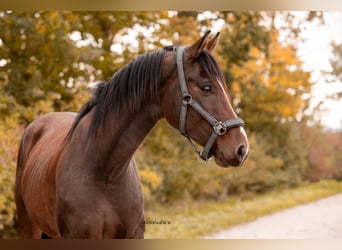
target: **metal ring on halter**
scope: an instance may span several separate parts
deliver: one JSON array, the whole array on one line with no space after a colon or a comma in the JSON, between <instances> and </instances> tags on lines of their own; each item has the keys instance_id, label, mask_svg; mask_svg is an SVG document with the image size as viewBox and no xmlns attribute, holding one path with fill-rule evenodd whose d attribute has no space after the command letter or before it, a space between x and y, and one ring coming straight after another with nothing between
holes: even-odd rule
<instances>
[{"instance_id":1,"label":"metal ring on halter","mask_svg":"<svg viewBox=\"0 0 342 250\"><path fill-rule=\"evenodd\" d=\"M213 127L214 132L218 135L222 135L226 133L227 129L221 121L220 121L216 123Z\"/></svg>"}]
</instances>

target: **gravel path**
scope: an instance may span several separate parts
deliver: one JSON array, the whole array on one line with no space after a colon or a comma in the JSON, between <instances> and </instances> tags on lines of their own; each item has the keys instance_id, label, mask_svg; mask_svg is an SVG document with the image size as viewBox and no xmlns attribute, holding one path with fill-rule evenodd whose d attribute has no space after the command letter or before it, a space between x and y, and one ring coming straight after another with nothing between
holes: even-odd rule
<instances>
[{"instance_id":1,"label":"gravel path","mask_svg":"<svg viewBox=\"0 0 342 250\"><path fill-rule=\"evenodd\" d=\"M335 239L342 239L342 193L331 197L322 199L318 201L273 213L273 214L261 217L254 221L233 227L229 229L205 237L203 238L220 239L257 239L261 238L266 239Z\"/></svg>"}]
</instances>

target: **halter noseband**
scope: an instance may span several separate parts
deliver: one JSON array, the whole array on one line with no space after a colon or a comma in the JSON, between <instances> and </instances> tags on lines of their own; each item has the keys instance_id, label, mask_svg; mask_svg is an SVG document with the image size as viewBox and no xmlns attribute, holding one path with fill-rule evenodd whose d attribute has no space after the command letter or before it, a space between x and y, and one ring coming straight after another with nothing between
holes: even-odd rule
<instances>
[{"instance_id":1,"label":"halter noseband","mask_svg":"<svg viewBox=\"0 0 342 250\"><path fill-rule=\"evenodd\" d=\"M229 119L223 122L222 121L218 121L209 113L197 102L193 99L190 93L189 93L185 77L183 62L183 58L185 46L182 46L177 49L176 60L179 80L181 92L183 98L181 108L179 120L179 129L180 133L188 139L191 144L193 149L203 160L208 161L211 157L209 153L217 137L225 134L227 130L237 127L244 126L244 121L239 118L235 118ZM186 118L188 107L189 105L195 110L205 119L210 123L213 128L213 131L204 148L202 152L195 146L191 139L186 133L186 128L185 130L186 122Z\"/></svg>"}]
</instances>

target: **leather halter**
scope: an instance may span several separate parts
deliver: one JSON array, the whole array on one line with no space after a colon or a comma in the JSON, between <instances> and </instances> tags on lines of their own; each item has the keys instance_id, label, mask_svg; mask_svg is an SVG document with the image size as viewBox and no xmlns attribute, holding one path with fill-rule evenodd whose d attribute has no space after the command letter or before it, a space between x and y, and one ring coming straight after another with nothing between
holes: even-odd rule
<instances>
[{"instance_id":1,"label":"leather halter","mask_svg":"<svg viewBox=\"0 0 342 250\"><path fill-rule=\"evenodd\" d=\"M191 144L193 149L203 160L207 161L211 158L210 151L217 137L225 134L227 130L237 127L244 126L244 121L238 117L236 118L229 119L223 122L216 119L202 107L199 103L194 100L188 90L184 72L183 59L185 46L180 46L177 50L176 58L177 68L181 93L183 98L181 108L179 120L179 129L180 133L188 139ZM204 147L202 152L196 147L189 136L187 135L185 127L186 127L186 121L187 111L189 106L190 106L199 113L202 117L208 121L213 128L213 131L205 146Z\"/></svg>"}]
</instances>

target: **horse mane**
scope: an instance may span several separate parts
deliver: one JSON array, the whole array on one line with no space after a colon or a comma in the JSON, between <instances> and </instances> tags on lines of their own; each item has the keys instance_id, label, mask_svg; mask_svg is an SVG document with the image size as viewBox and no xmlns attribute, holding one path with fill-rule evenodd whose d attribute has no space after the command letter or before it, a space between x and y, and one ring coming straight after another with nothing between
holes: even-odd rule
<instances>
[{"instance_id":1,"label":"horse mane","mask_svg":"<svg viewBox=\"0 0 342 250\"><path fill-rule=\"evenodd\" d=\"M66 136L66 140L70 139L82 118L95 107L94 115L90 124L89 131L90 135L95 136L100 127L104 129L110 115L119 116L128 112L132 112L140 107L146 99L152 99L158 91L161 75L161 66L166 51L174 50L175 46L168 46L163 49L141 55L116 72L108 82L103 82L98 84L92 98L80 109L71 128ZM205 71L208 77L215 81L219 79L222 84L225 82L223 74L215 59L208 50L204 50L197 59L202 67Z\"/></svg>"},{"instance_id":2,"label":"horse mane","mask_svg":"<svg viewBox=\"0 0 342 250\"><path fill-rule=\"evenodd\" d=\"M71 128L68 133L66 139L70 139L82 118L94 108L95 108L94 114L89 129L90 135L95 135L100 127L104 128L110 114L119 116L128 112L132 112L141 106L141 105L146 99L150 99L154 97L158 90L161 74L161 65L165 54L165 50L157 50L153 52L146 53L138 57L116 72L108 82L103 82L98 84L92 98L80 109Z\"/></svg>"}]
</instances>

